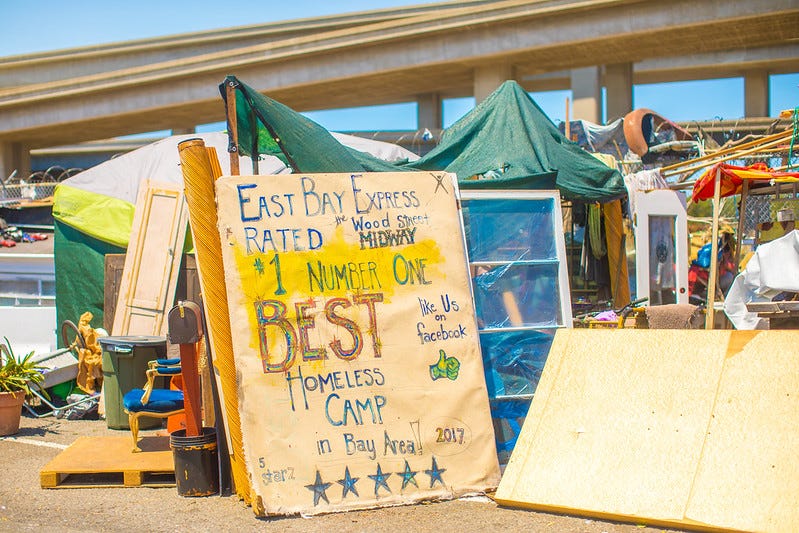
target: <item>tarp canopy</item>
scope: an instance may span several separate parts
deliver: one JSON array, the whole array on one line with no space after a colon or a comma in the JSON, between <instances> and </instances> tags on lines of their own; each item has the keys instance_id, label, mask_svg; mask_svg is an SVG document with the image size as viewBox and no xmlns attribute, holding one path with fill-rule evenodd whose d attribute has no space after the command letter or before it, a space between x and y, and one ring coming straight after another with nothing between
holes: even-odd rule
<instances>
[{"instance_id":1,"label":"tarp canopy","mask_svg":"<svg viewBox=\"0 0 799 533\"><path fill-rule=\"evenodd\" d=\"M746 167L731 165L724 163L718 163L707 169L696 181L693 188L692 198L694 202L711 199L714 195L715 179L717 172L721 172L720 191L720 196L725 197L740 194L744 180L750 180L751 184L757 183L766 184L773 182L799 182L799 172L782 172L769 169L765 163L759 162Z\"/></svg>"},{"instance_id":2,"label":"tarp canopy","mask_svg":"<svg viewBox=\"0 0 799 533\"><path fill-rule=\"evenodd\" d=\"M623 196L626 192L621 174L603 164L574 143L566 139L527 93L515 81L507 81L469 113L445 131L438 146L417 161L389 163L342 146L326 129L284 105L265 96L233 77L228 77L219 89L226 101L226 85L235 86L238 147L241 154L267 154L281 158L297 172L310 173L335 172L372 172L406 170L445 171L455 173L462 188L558 189L565 199L604 202Z\"/></svg>"}]
</instances>

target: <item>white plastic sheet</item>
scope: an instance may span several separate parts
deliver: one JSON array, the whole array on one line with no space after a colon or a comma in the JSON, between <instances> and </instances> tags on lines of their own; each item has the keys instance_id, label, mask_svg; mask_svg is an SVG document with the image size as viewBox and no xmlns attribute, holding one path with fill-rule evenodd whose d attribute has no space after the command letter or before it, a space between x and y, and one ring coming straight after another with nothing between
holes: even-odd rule
<instances>
[{"instance_id":1,"label":"white plastic sheet","mask_svg":"<svg viewBox=\"0 0 799 533\"><path fill-rule=\"evenodd\" d=\"M759 246L744 270L735 278L724 303L724 311L736 329L768 329L768 320L758 317L756 313L747 311L746 304L753 302L769 302L783 292L799 292L799 230L795 230L773 241Z\"/></svg>"}]
</instances>

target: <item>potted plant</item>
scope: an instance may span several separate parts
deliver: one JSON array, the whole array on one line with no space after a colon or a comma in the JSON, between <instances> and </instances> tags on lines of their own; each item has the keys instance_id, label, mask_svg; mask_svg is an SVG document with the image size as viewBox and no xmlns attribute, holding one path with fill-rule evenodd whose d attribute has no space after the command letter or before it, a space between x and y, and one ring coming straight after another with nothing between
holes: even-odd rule
<instances>
[{"instance_id":1,"label":"potted plant","mask_svg":"<svg viewBox=\"0 0 799 533\"><path fill-rule=\"evenodd\" d=\"M41 373L41 369L33 358L34 352L21 357L15 356L7 338L5 338L5 344L0 344L0 435L10 435L18 432L21 415L22 405L26 396L31 393L30 386L43 382L45 376Z\"/></svg>"}]
</instances>

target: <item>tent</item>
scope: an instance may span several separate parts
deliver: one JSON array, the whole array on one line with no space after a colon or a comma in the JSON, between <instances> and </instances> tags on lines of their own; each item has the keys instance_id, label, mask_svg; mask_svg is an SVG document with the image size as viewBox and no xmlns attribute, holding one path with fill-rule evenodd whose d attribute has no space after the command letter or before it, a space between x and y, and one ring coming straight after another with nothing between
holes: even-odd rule
<instances>
[{"instance_id":1,"label":"tent","mask_svg":"<svg viewBox=\"0 0 799 533\"><path fill-rule=\"evenodd\" d=\"M223 98L228 99L227 87L235 88L236 130L239 152L246 155L267 154L278 157L297 172L371 172L404 170L445 171L455 173L462 189L490 188L521 189L559 189L563 198L591 202L610 201L626 194L622 176L617 170L609 168L574 143L565 138L526 92L515 81L507 81L469 113L445 131L438 146L416 161L389 163L343 146L322 127L291 109L261 94L233 77L228 77L220 87Z\"/></svg>"},{"instance_id":2,"label":"tent","mask_svg":"<svg viewBox=\"0 0 799 533\"><path fill-rule=\"evenodd\" d=\"M53 208L54 226L54 255L56 278L56 318L59 325L65 320L76 321L83 312L90 311L94 315L92 327L103 326L105 254L125 253L131 231L136 200L140 182L145 179L161 182L183 183L183 178L179 163L178 144L186 139L201 138L207 147L215 147L223 173L230 173L228 151L229 139L226 132L171 136L102 163L61 182L55 191ZM415 154L392 144L340 134L332 134L358 154L360 149L368 151L371 157L405 161L417 158ZM259 159L259 170L263 175L291 172L280 159L262 155ZM251 167L251 161L247 157L242 163L243 172Z\"/></svg>"}]
</instances>

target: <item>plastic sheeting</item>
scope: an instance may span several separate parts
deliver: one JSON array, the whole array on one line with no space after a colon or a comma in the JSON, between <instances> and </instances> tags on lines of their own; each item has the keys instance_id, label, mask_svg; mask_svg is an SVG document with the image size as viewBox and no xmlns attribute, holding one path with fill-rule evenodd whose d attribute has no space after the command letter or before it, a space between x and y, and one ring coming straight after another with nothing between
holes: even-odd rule
<instances>
[{"instance_id":1,"label":"plastic sheeting","mask_svg":"<svg viewBox=\"0 0 799 533\"><path fill-rule=\"evenodd\" d=\"M747 311L746 304L753 302L772 302L784 292L799 292L799 230L795 230L782 237L768 243L760 245L744 270L735 278L724 303L724 311L736 329L768 329L768 320L758 317L756 313Z\"/></svg>"},{"instance_id":2,"label":"plastic sheeting","mask_svg":"<svg viewBox=\"0 0 799 533\"><path fill-rule=\"evenodd\" d=\"M616 157L624 158L629 148L624 137L623 119L620 118L606 125L598 124L584 120L576 120L570 121L570 138L589 152L610 154ZM559 126L560 133L565 133L565 123L561 122Z\"/></svg>"}]
</instances>

